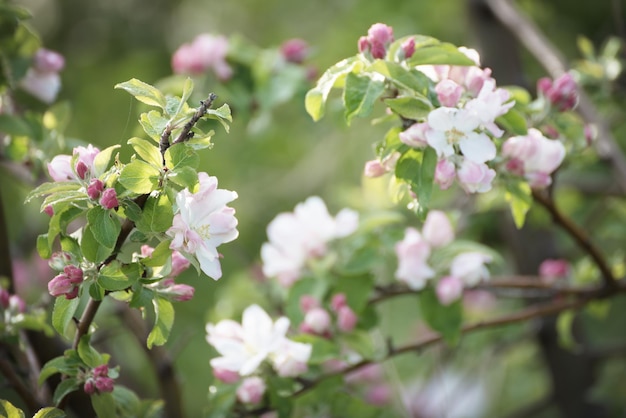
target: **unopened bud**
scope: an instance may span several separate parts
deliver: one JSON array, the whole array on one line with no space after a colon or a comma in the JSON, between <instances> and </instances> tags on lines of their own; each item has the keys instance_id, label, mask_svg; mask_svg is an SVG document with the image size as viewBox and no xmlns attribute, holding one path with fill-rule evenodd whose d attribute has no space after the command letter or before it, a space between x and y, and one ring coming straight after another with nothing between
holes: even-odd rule
<instances>
[{"instance_id":1,"label":"unopened bud","mask_svg":"<svg viewBox=\"0 0 626 418\"><path fill-rule=\"evenodd\" d=\"M86 175L89 170L89 168L84 162L80 161L76 164L76 172L79 178L81 179L85 179Z\"/></svg>"},{"instance_id":2,"label":"unopened bud","mask_svg":"<svg viewBox=\"0 0 626 418\"><path fill-rule=\"evenodd\" d=\"M357 323L358 319L356 315L352 309L348 306L343 306L338 310L337 315L337 326L341 331L345 332L349 332L353 330Z\"/></svg>"},{"instance_id":3,"label":"unopened bud","mask_svg":"<svg viewBox=\"0 0 626 418\"><path fill-rule=\"evenodd\" d=\"M92 179L88 187L87 188L87 193L89 197L93 200L98 200L100 197L104 188L104 184L101 180L97 179Z\"/></svg>"},{"instance_id":4,"label":"unopened bud","mask_svg":"<svg viewBox=\"0 0 626 418\"><path fill-rule=\"evenodd\" d=\"M106 209L112 209L118 207L119 205L116 192L114 188L107 188L102 194L102 196L100 200L100 204Z\"/></svg>"}]
</instances>

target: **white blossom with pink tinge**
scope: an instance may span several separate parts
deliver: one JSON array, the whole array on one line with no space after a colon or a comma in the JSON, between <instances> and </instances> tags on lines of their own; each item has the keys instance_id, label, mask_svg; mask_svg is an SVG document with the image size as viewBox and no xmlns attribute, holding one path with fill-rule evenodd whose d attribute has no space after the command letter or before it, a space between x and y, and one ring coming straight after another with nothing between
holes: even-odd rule
<instances>
[{"instance_id":1,"label":"white blossom with pink tinge","mask_svg":"<svg viewBox=\"0 0 626 418\"><path fill-rule=\"evenodd\" d=\"M457 178L462 188L468 193L484 193L490 191L492 187L492 182L496 175L495 170L491 169L485 164L481 163L477 163L468 159L464 159L457 171Z\"/></svg>"},{"instance_id":2,"label":"white blossom with pink tinge","mask_svg":"<svg viewBox=\"0 0 626 418\"><path fill-rule=\"evenodd\" d=\"M173 220L173 224L166 233L173 238L169 248L196 258L202 271L214 280L218 280L222 274L217 247L222 244L232 241L238 237L237 222L235 215L235 210L226 205L237 198L237 192L217 188L218 179L202 172L198 173L199 183L197 192L191 193L187 188L177 194L176 199L178 210Z\"/></svg>"},{"instance_id":3,"label":"white blossom with pink tinge","mask_svg":"<svg viewBox=\"0 0 626 418\"><path fill-rule=\"evenodd\" d=\"M285 338L290 323L288 318L282 317L274 322L268 314L258 305L252 305L243 312L241 324L231 320L223 320L214 325L209 323L206 327L208 343L214 347L222 357L213 358L210 362L213 369L226 370L236 372L242 376L247 376L253 373L266 358L270 360L281 375L295 375L297 370L306 369L306 363L311 355L312 345L295 342Z\"/></svg>"},{"instance_id":4,"label":"white blossom with pink tinge","mask_svg":"<svg viewBox=\"0 0 626 418\"><path fill-rule=\"evenodd\" d=\"M422 229L423 238L433 247L441 247L451 243L454 239L454 230L450 221L446 214L444 212L436 210L430 210L427 216Z\"/></svg>"},{"instance_id":5,"label":"white blossom with pink tinge","mask_svg":"<svg viewBox=\"0 0 626 418\"><path fill-rule=\"evenodd\" d=\"M429 244L415 228L408 227L405 231L405 235L404 239L395 245L395 251L398 258L398 267L395 273L396 278L406 283L412 290L419 290L425 287L427 280L434 277L434 271L428 266L427 261L431 251Z\"/></svg>"},{"instance_id":6,"label":"white blossom with pink tinge","mask_svg":"<svg viewBox=\"0 0 626 418\"><path fill-rule=\"evenodd\" d=\"M495 124L495 119L500 116L506 114L515 103L514 101L509 101L510 97L510 93L504 89L496 88L495 80L492 79L485 81L479 93L477 98L473 99L466 103L465 108L474 113L478 118L483 126L497 138L501 137L504 131Z\"/></svg>"},{"instance_id":7,"label":"white blossom with pink tinge","mask_svg":"<svg viewBox=\"0 0 626 418\"><path fill-rule=\"evenodd\" d=\"M53 158L47 166L50 177L57 182L62 182L75 180L79 180L78 169L79 166L85 167L82 170L86 170L81 179L88 179L91 177L96 177L103 173L94 173L94 161L100 150L89 143L88 147L78 146L73 149L73 155L58 155ZM72 167L72 161L74 164Z\"/></svg>"},{"instance_id":8,"label":"white blossom with pink tinge","mask_svg":"<svg viewBox=\"0 0 626 418\"><path fill-rule=\"evenodd\" d=\"M181 45L172 58L172 66L174 73L193 74L200 74L211 69L220 80L227 80L231 78L233 71L226 61L226 57L228 50L228 39L222 35L200 34L190 43Z\"/></svg>"},{"instance_id":9,"label":"white blossom with pink tinge","mask_svg":"<svg viewBox=\"0 0 626 418\"><path fill-rule=\"evenodd\" d=\"M503 145L502 150L503 157L522 163L523 170L523 174L533 188L543 188L549 186L552 181L550 176L559 166L562 162L566 153L565 148L559 140L552 140L544 137L542 133L536 129L530 128L526 136L517 136L509 138Z\"/></svg>"},{"instance_id":10,"label":"white blossom with pink tinge","mask_svg":"<svg viewBox=\"0 0 626 418\"><path fill-rule=\"evenodd\" d=\"M354 232L358 225L358 214L354 211L347 209L342 209L334 218L329 214L325 204L320 197L309 197L306 201L297 205L293 213L281 213L272 220L267 228L269 242L262 245L261 256L263 263L263 273L268 277L276 277L283 285L288 286L299 279L307 260L311 258L323 256L327 250L327 243L335 239L347 236Z\"/></svg>"},{"instance_id":11,"label":"white blossom with pink tinge","mask_svg":"<svg viewBox=\"0 0 626 418\"><path fill-rule=\"evenodd\" d=\"M450 268L450 275L463 281L469 287L477 285L480 282L489 278L490 274L485 264L491 262L492 260L491 256L480 252L467 252L457 255L452 262Z\"/></svg>"}]
</instances>

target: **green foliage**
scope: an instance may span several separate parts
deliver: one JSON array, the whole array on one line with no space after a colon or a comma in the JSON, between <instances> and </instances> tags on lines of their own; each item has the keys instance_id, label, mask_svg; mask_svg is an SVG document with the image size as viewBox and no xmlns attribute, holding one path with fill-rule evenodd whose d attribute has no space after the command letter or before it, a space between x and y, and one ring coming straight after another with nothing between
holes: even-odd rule
<instances>
[{"instance_id":1,"label":"green foliage","mask_svg":"<svg viewBox=\"0 0 626 418\"><path fill-rule=\"evenodd\" d=\"M385 86L382 81L366 76L359 76L352 72L347 74L346 78L343 98L345 110L345 118L348 125L355 116L364 117L368 117L373 109L374 104L385 90Z\"/></svg>"},{"instance_id":2,"label":"green foliage","mask_svg":"<svg viewBox=\"0 0 626 418\"><path fill-rule=\"evenodd\" d=\"M174 320L174 309L172 303L167 300L166 298L156 297L152 300L155 313L155 324L148 336L147 343L148 348L152 348L153 345L162 345L167 342Z\"/></svg>"},{"instance_id":3,"label":"green foliage","mask_svg":"<svg viewBox=\"0 0 626 418\"><path fill-rule=\"evenodd\" d=\"M55 330L61 335L66 336L66 331L73 318L80 301L80 298L68 299L64 297L57 297L54 303L54 307L52 313L52 324Z\"/></svg>"},{"instance_id":4,"label":"green foliage","mask_svg":"<svg viewBox=\"0 0 626 418\"><path fill-rule=\"evenodd\" d=\"M16 407L7 400L0 399L0 412L3 417L10 418L24 418L25 416L22 410Z\"/></svg>"},{"instance_id":5,"label":"green foliage","mask_svg":"<svg viewBox=\"0 0 626 418\"><path fill-rule=\"evenodd\" d=\"M419 293L419 306L422 317L426 322L430 328L440 333L446 342L451 345L456 345L461 337L461 327L463 318L462 303L460 299L447 306L445 306L440 303L433 287L429 286Z\"/></svg>"},{"instance_id":6,"label":"green foliage","mask_svg":"<svg viewBox=\"0 0 626 418\"><path fill-rule=\"evenodd\" d=\"M533 201L530 186L526 182L514 180L509 180L506 184L505 200L509 203L515 224L518 229L522 228L527 213L531 206Z\"/></svg>"}]
</instances>

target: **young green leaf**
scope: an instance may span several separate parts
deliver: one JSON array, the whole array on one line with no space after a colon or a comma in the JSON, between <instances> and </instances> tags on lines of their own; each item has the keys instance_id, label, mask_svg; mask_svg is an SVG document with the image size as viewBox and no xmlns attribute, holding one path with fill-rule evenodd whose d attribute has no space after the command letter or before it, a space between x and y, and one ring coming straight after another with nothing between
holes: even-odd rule
<instances>
[{"instance_id":1,"label":"young green leaf","mask_svg":"<svg viewBox=\"0 0 626 418\"><path fill-rule=\"evenodd\" d=\"M96 241L103 246L107 248L114 248L116 242L121 229L121 225L117 217L117 216L112 215L111 211L99 206L95 206L87 211L87 216L88 224L84 229L90 229Z\"/></svg>"},{"instance_id":2,"label":"young green leaf","mask_svg":"<svg viewBox=\"0 0 626 418\"><path fill-rule=\"evenodd\" d=\"M440 43L440 44L421 47L416 47L415 51L411 57L407 61L409 66L426 65L448 65L471 66L476 65L474 61L458 50L457 47L452 44L446 43Z\"/></svg>"},{"instance_id":3,"label":"young green leaf","mask_svg":"<svg viewBox=\"0 0 626 418\"><path fill-rule=\"evenodd\" d=\"M433 108L432 104L424 96L418 95L413 96L404 96L396 98L385 99L384 102L394 112L406 119L416 120L426 118L428 114Z\"/></svg>"},{"instance_id":4,"label":"young green leaf","mask_svg":"<svg viewBox=\"0 0 626 418\"><path fill-rule=\"evenodd\" d=\"M125 90L132 95L138 100L146 104L164 109L166 105L166 99L162 92L153 86L134 78L125 82L116 84L114 88L117 89L121 89Z\"/></svg>"},{"instance_id":5,"label":"young green leaf","mask_svg":"<svg viewBox=\"0 0 626 418\"><path fill-rule=\"evenodd\" d=\"M384 81L367 76L361 76L351 72L346 75L344 92L343 96L345 112L344 114L346 122L349 126L351 121L355 116L364 117L368 116L371 112L376 101L381 95L385 89Z\"/></svg>"},{"instance_id":6,"label":"young green leaf","mask_svg":"<svg viewBox=\"0 0 626 418\"><path fill-rule=\"evenodd\" d=\"M163 159L159 150L156 146L149 142L140 138L134 137L128 140L128 144L132 146L136 153L145 161L159 170L162 166L162 161Z\"/></svg>"},{"instance_id":7,"label":"young green leaf","mask_svg":"<svg viewBox=\"0 0 626 418\"><path fill-rule=\"evenodd\" d=\"M24 418L25 416L22 410L16 407L8 401L0 398L0 416L4 418L4 417L9 418Z\"/></svg>"},{"instance_id":8,"label":"young green leaf","mask_svg":"<svg viewBox=\"0 0 626 418\"><path fill-rule=\"evenodd\" d=\"M172 303L165 299L160 297L155 297L153 300L153 304L155 312L155 324L148 336L147 343L147 347L150 349L154 345L163 345L167 341L174 319L174 309Z\"/></svg>"},{"instance_id":9,"label":"young green leaf","mask_svg":"<svg viewBox=\"0 0 626 418\"><path fill-rule=\"evenodd\" d=\"M93 408L96 413L98 418L116 418L119 416L116 412L116 403L114 398L111 393L97 393L99 394L94 394L90 397Z\"/></svg>"},{"instance_id":10,"label":"young green leaf","mask_svg":"<svg viewBox=\"0 0 626 418\"><path fill-rule=\"evenodd\" d=\"M55 298L55 301L51 320L53 326L58 333L62 335L65 335L67 327L72 320L75 312L79 304L80 300L79 298L69 299L69 300L62 296Z\"/></svg>"},{"instance_id":11,"label":"young green leaf","mask_svg":"<svg viewBox=\"0 0 626 418\"><path fill-rule=\"evenodd\" d=\"M119 181L124 187L133 192L139 194L146 194L157 188L160 175L160 170L145 162L140 160L135 160L125 166L121 171Z\"/></svg>"},{"instance_id":12,"label":"young green leaf","mask_svg":"<svg viewBox=\"0 0 626 418\"><path fill-rule=\"evenodd\" d=\"M83 362L90 368L94 368L104 363L101 355L89 344L90 335L85 335L81 337L78 345L77 350L78 355Z\"/></svg>"},{"instance_id":13,"label":"young green leaf","mask_svg":"<svg viewBox=\"0 0 626 418\"><path fill-rule=\"evenodd\" d=\"M33 414L33 418L64 418L68 415L62 410L54 407L47 407L40 409L34 416Z\"/></svg>"},{"instance_id":14,"label":"young green leaf","mask_svg":"<svg viewBox=\"0 0 626 418\"><path fill-rule=\"evenodd\" d=\"M153 233L164 232L172 226L173 215L173 209L168 197L164 192L156 196L150 195L146 201L142 212L142 216L136 224L137 229L145 233Z\"/></svg>"},{"instance_id":15,"label":"young green leaf","mask_svg":"<svg viewBox=\"0 0 626 418\"><path fill-rule=\"evenodd\" d=\"M514 222L517 228L520 229L524 224L526 215L533 202L531 189L527 182L520 180L508 180L506 184L505 200L509 203Z\"/></svg>"}]
</instances>

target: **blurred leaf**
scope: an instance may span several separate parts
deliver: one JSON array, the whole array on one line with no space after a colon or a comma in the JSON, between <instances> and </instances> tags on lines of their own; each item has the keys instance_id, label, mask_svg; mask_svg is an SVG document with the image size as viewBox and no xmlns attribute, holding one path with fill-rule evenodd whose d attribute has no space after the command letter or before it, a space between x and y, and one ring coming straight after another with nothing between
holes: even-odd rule
<instances>
[{"instance_id":1,"label":"blurred leaf","mask_svg":"<svg viewBox=\"0 0 626 418\"><path fill-rule=\"evenodd\" d=\"M8 401L0 398L0 416L8 418L24 418L25 416L22 410L16 407Z\"/></svg>"},{"instance_id":2,"label":"blurred leaf","mask_svg":"<svg viewBox=\"0 0 626 418\"><path fill-rule=\"evenodd\" d=\"M136 416L141 404L140 400L134 392L127 388L121 385L116 384L112 393L113 399L116 406L119 411L119 414L124 417Z\"/></svg>"},{"instance_id":3,"label":"blurred leaf","mask_svg":"<svg viewBox=\"0 0 626 418\"><path fill-rule=\"evenodd\" d=\"M356 329L354 331L347 333L342 333L337 337L339 341L348 348L359 354L362 358L370 359L374 358L376 354L374 344L370 335L369 332Z\"/></svg>"},{"instance_id":4,"label":"blurred leaf","mask_svg":"<svg viewBox=\"0 0 626 418\"><path fill-rule=\"evenodd\" d=\"M579 50L584 57L589 60L595 60L595 49L592 42L586 37L580 34L577 38L577 45Z\"/></svg>"},{"instance_id":5,"label":"blurred leaf","mask_svg":"<svg viewBox=\"0 0 626 418\"><path fill-rule=\"evenodd\" d=\"M295 282L289 290L285 307L285 313L291 321L294 326L298 325L302 322L304 315L300 308L300 297L306 294L311 295L321 301L325 294L328 286L325 281L310 277L306 277Z\"/></svg>"},{"instance_id":6,"label":"blurred leaf","mask_svg":"<svg viewBox=\"0 0 626 418\"><path fill-rule=\"evenodd\" d=\"M169 247L170 241L161 241L154 249L154 250L150 256L142 259L141 262L144 265L150 267L156 267L163 266L167 262L171 255L172 251Z\"/></svg>"},{"instance_id":7,"label":"blurred leaf","mask_svg":"<svg viewBox=\"0 0 626 418\"><path fill-rule=\"evenodd\" d=\"M75 350L67 350L63 356L53 358L43 365L38 378L38 384L40 385L51 376L57 373L61 373L69 375L74 375L82 364L76 354Z\"/></svg>"},{"instance_id":8,"label":"blurred leaf","mask_svg":"<svg viewBox=\"0 0 626 418\"><path fill-rule=\"evenodd\" d=\"M475 62L458 50L457 47L452 44L446 43L441 43L436 45L429 45L421 47L416 46L415 52L413 54L407 61L408 66L427 65L448 65L471 66L475 66Z\"/></svg>"},{"instance_id":9,"label":"blurred leaf","mask_svg":"<svg viewBox=\"0 0 626 418\"><path fill-rule=\"evenodd\" d=\"M121 230L121 225L117 217L112 215L111 211L99 206L95 206L87 211L88 224L84 230L88 229L92 232L95 239L98 243L107 248L114 248L115 245Z\"/></svg>"},{"instance_id":10,"label":"blurred leaf","mask_svg":"<svg viewBox=\"0 0 626 418\"><path fill-rule=\"evenodd\" d=\"M308 334L302 334L292 338L295 341L312 345L312 353L310 359L308 360L308 364L322 364L326 361L340 357L340 347L332 341L328 339L314 335Z\"/></svg>"},{"instance_id":11,"label":"blurred leaf","mask_svg":"<svg viewBox=\"0 0 626 418\"><path fill-rule=\"evenodd\" d=\"M160 175L160 170L141 160L136 160L124 166L120 173L119 182L130 191L139 194L146 194L157 188L158 182Z\"/></svg>"},{"instance_id":12,"label":"blurred leaf","mask_svg":"<svg viewBox=\"0 0 626 418\"><path fill-rule=\"evenodd\" d=\"M346 77L345 86L343 96L345 112L345 119L348 126L354 116L367 117L371 112L376 101L381 95L385 89L383 81L367 76L362 76L349 72Z\"/></svg>"},{"instance_id":13,"label":"blurred leaf","mask_svg":"<svg viewBox=\"0 0 626 418\"><path fill-rule=\"evenodd\" d=\"M433 82L421 72L414 69L408 69L397 63L381 60L377 60L366 70L376 72L384 76L397 86L405 90L425 96L428 94L429 89Z\"/></svg>"},{"instance_id":14,"label":"blurred leaf","mask_svg":"<svg viewBox=\"0 0 626 418\"><path fill-rule=\"evenodd\" d=\"M52 130L63 133L69 124L71 119L71 106L69 102L63 101L64 102L57 103L53 105L44 113L43 118L43 124L47 129Z\"/></svg>"},{"instance_id":15,"label":"blurred leaf","mask_svg":"<svg viewBox=\"0 0 626 418\"><path fill-rule=\"evenodd\" d=\"M147 141L140 138L134 137L129 139L127 143L132 146L135 152L145 161L159 170L161 168L163 159L159 150L158 147Z\"/></svg>"},{"instance_id":16,"label":"blurred leaf","mask_svg":"<svg viewBox=\"0 0 626 418\"><path fill-rule=\"evenodd\" d=\"M519 230L524 224L526 215L533 202L531 189L527 182L520 180L508 180L506 184L505 200L509 203L515 224Z\"/></svg>"},{"instance_id":17,"label":"blurred leaf","mask_svg":"<svg viewBox=\"0 0 626 418\"><path fill-rule=\"evenodd\" d=\"M29 203L32 199L46 195L63 192L72 191L76 191L81 188L80 184L76 182L48 182L40 185L30 192L25 199L25 203Z\"/></svg>"},{"instance_id":18,"label":"blurred leaf","mask_svg":"<svg viewBox=\"0 0 626 418\"><path fill-rule=\"evenodd\" d=\"M39 410L33 417L34 418L64 418L67 416L63 410L57 408L51 407L47 407Z\"/></svg>"},{"instance_id":19,"label":"blurred leaf","mask_svg":"<svg viewBox=\"0 0 626 418\"><path fill-rule=\"evenodd\" d=\"M75 377L70 377L61 381L60 383L56 388L53 395L53 404L58 405L61 400L67 395L77 390L80 385L78 381Z\"/></svg>"},{"instance_id":20,"label":"blurred leaf","mask_svg":"<svg viewBox=\"0 0 626 418\"><path fill-rule=\"evenodd\" d=\"M61 335L65 336L67 327L72 320L75 312L79 304L80 300L79 298L67 299L63 296L55 298L54 307L52 313L52 319L51 317L52 324L56 331Z\"/></svg>"},{"instance_id":21,"label":"blurred leaf","mask_svg":"<svg viewBox=\"0 0 626 418\"><path fill-rule=\"evenodd\" d=\"M28 124L26 123L19 117L6 114L0 114L0 132L9 135L25 136L30 137L32 134L31 130Z\"/></svg>"},{"instance_id":22,"label":"blurred leaf","mask_svg":"<svg viewBox=\"0 0 626 418\"><path fill-rule=\"evenodd\" d=\"M136 224L136 227L141 231L145 233L153 233L164 232L171 227L174 214L172 205L167 195L163 193L155 196L151 194L146 201L142 212L142 216Z\"/></svg>"},{"instance_id":23,"label":"blurred leaf","mask_svg":"<svg viewBox=\"0 0 626 418\"><path fill-rule=\"evenodd\" d=\"M401 97L386 99L384 101L387 106L393 111L404 118L414 120L425 118L432 109L432 104L425 97L421 96L410 97L408 96L401 96Z\"/></svg>"},{"instance_id":24,"label":"blurred leaf","mask_svg":"<svg viewBox=\"0 0 626 418\"><path fill-rule=\"evenodd\" d=\"M155 324L148 336L147 342L147 346L150 350L153 345L162 345L167 342L174 319L174 309L172 304L167 300L160 297L153 298L153 304L155 312Z\"/></svg>"},{"instance_id":25,"label":"blurred leaf","mask_svg":"<svg viewBox=\"0 0 626 418\"><path fill-rule=\"evenodd\" d=\"M164 109L166 105L166 100L164 95L157 88L134 78L130 80L122 83L116 84L114 88L117 89L122 89L133 95L138 100L146 104L153 106L157 106Z\"/></svg>"},{"instance_id":26,"label":"blurred leaf","mask_svg":"<svg viewBox=\"0 0 626 418\"><path fill-rule=\"evenodd\" d=\"M236 385L229 385L219 384L221 385L211 386L209 390L208 409L208 413L207 418L222 418L227 417L236 401Z\"/></svg>"},{"instance_id":27,"label":"blurred leaf","mask_svg":"<svg viewBox=\"0 0 626 418\"><path fill-rule=\"evenodd\" d=\"M365 306L372 292L374 285L373 277L369 274L362 274L364 275L352 276L346 276L338 277L334 284L334 293L345 293L348 305L358 314ZM370 254L370 259L377 261L376 257L375 257Z\"/></svg>"},{"instance_id":28,"label":"blurred leaf","mask_svg":"<svg viewBox=\"0 0 626 418\"><path fill-rule=\"evenodd\" d=\"M78 345L77 350L78 355L83 362L90 368L95 368L103 363L101 355L90 345L90 335L85 335L81 337Z\"/></svg>"},{"instance_id":29,"label":"blurred leaf","mask_svg":"<svg viewBox=\"0 0 626 418\"><path fill-rule=\"evenodd\" d=\"M305 98L305 107L307 112L315 122L319 120L323 117L327 99L331 89L341 83L347 74L352 72L353 68L361 61L355 56L343 60L330 67L320 78L317 83L316 87L308 91Z\"/></svg>"},{"instance_id":30,"label":"blurred leaf","mask_svg":"<svg viewBox=\"0 0 626 418\"><path fill-rule=\"evenodd\" d=\"M528 129L526 120L522 114L517 109L511 108L507 113L503 115L496 118L496 122L503 127L508 131L516 135L527 135Z\"/></svg>"},{"instance_id":31,"label":"blurred leaf","mask_svg":"<svg viewBox=\"0 0 626 418\"><path fill-rule=\"evenodd\" d=\"M232 122L231 110L227 103L216 109L207 109L206 116L210 119L214 119L218 121L224 128L228 133L230 129L230 125L228 124Z\"/></svg>"},{"instance_id":32,"label":"blurred leaf","mask_svg":"<svg viewBox=\"0 0 626 418\"><path fill-rule=\"evenodd\" d=\"M96 412L98 418L117 418L118 416L116 412L116 403L114 398L111 393L97 393L90 396L91 402L95 412Z\"/></svg>"},{"instance_id":33,"label":"blurred leaf","mask_svg":"<svg viewBox=\"0 0 626 418\"><path fill-rule=\"evenodd\" d=\"M330 400L332 416L337 417L348 417L371 418L388 416L388 410L384 411L371 405L356 397L344 392L338 391L333 394Z\"/></svg>"},{"instance_id":34,"label":"blurred leaf","mask_svg":"<svg viewBox=\"0 0 626 418\"><path fill-rule=\"evenodd\" d=\"M463 316L462 305L462 301L458 300L450 305L446 306L441 305L432 286L428 286L420 292L418 296L419 300L419 306L422 316L430 328L440 333L445 341L450 345L456 345L461 337L461 328Z\"/></svg>"},{"instance_id":35,"label":"blurred leaf","mask_svg":"<svg viewBox=\"0 0 626 418\"><path fill-rule=\"evenodd\" d=\"M560 312L557 318L556 327L560 346L566 349L571 350L575 348L577 344L573 336L572 331L572 327L575 316L575 312L571 310Z\"/></svg>"}]
</instances>

